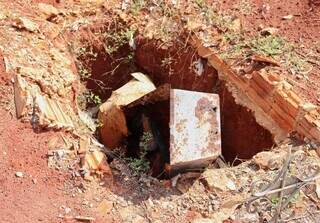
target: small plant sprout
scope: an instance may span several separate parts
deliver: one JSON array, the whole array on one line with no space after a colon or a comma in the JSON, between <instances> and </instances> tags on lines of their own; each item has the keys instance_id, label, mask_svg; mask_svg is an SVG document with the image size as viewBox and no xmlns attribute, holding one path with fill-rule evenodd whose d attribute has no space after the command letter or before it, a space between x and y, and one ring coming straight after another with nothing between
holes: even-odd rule
<instances>
[{"instance_id":1,"label":"small plant sprout","mask_svg":"<svg viewBox=\"0 0 320 223\"><path fill-rule=\"evenodd\" d=\"M139 146L140 146L140 153L139 158L131 158L133 157L126 158L128 165L132 170L134 175L136 176L142 173L146 173L149 171L150 167L150 163L147 159L146 156L148 152L150 146L150 142L153 138L152 134L149 132L144 132L142 137L141 138Z\"/></svg>"}]
</instances>

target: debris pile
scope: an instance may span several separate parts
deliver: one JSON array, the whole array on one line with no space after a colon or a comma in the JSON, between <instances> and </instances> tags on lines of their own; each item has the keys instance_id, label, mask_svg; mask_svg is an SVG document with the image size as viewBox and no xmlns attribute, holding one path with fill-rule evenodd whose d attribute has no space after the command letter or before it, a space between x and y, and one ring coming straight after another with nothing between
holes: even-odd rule
<instances>
[{"instance_id":1,"label":"debris pile","mask_svg":"<svg viewBox=\"0 0 320 223\"><path fill-rule=\"evenodd\" d=\"M164 109L169 110L169 123L166 124L170 130L153 129L155 125L150 121L151 117L145 121L150 122L142 125L151 125L153 138L155 138L155 147L159 148L161 156L170 156L170 161L168 157L162 157L162 161L168 161L166 170L173 174L175 171L200 168L208 165L218 157L221 153L221 137L219 100L219 96L215 94L188 91L184 90L172 89L166 85L156 88L147 76L140 73L132 73L134 79L112 93L111 97L101 106L99 115L102 126L100 131L102 139L106 147L113 149L118 148L130 134L134 136L134 133L129 133L128 127L129 121L125 114L129 107L131 109L142 107L140 113L148 109L144 107L152 107L156 103L164 100L168 101L169 107ZM165 139L162 131L169 131L170 137ZM162 142L165 140L169 142ZM138 131L137 129L132 131Z\"/></svg>"},{"instance_id":2,"label":"debris pile","mask_svg":"<svg viewBox=\"0 0 320 223\"><path fill-rule=\"evenodd\" d=\"M320 164L317 156L312 155L298 147L299 150L292 151L293 149L289 147L287 153L285 154L286 158L281 166L278 166L277 173L273 179L267 180L261 180L252 184L252 189L251 196L246 203L247 208L250 212L257 213L269 222L288 221L295 219L297 212L287 207L295 203L295 199L299 200L305 197L316 199L320 198L317 193L319 185L316 185L320 178ZM315 190L309 187L315 184ZM306 213L308 211L305 209L302 213ZM267 154L260 154L260 156L264 156ZM303 208L308 208L302 204ZM315 213L310 213L311 215Z\"/></svg>"}]
</instances>

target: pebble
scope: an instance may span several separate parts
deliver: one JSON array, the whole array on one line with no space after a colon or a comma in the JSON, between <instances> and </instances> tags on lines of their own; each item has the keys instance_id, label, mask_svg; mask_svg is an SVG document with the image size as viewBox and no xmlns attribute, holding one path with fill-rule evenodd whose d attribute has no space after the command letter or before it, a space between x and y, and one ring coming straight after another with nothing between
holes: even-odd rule
<instances>
[{"instance_id":1,"label":"pebble","mask_svg":"<svg viewBox=\"0 0 320 223\"><path fill-rule=\"evenodd\" d=\"M209 213L213 212L213 208L210 204L208 207L208 211Z\"/></svg>"},{"instance_id":2,"label":"pebble","mask_svg":"<svg viewBox=\"0 0 320 223\"><path fill-rule=\"evenodd\" d=\"M67 207L64 209L64 210L66 214L69 214L71 212L71 208Z\"/></svg>"},{"instance_id":3,"label":"pebble","mask_svg":"<svg viewBox=\"0 0 320 223\"><path fill-rule=\"evenodd\" d=\"M19 171L15 173L15 176L21 178L23 177L23 173Z\"/></svg>"},{"instance_id":4,"label":"pebble","mask_svg":"<svg viewBox=\"0 0 320 223\"><path fill-rule=\"evenodd\" d=\"M86 206L90 203L86 200L84 200L82 203L82 205Z\"/></svg>"},{"instance_id":5,"label":"pebble","mask_svg":"<svg viewBox=\"0 0 320 223\"><path fill-rule=\"evenodd\" d=\"M174 208L175 207L171 204L167 204L169 205L167 206L169 210L173 210Z\"/></svg>"},{"instance_id":6,"label":"pebble","mask_svg":"<svg viewBox=\"0 0 320 223\"><path fill-rule=\"evenodd\" d=\"M75 171L72 173L74 177L81 177L81 173L80 175L79 171Z\"/></svg>"},{"instance_id":7,"label":"pebble","mask_svg":"<svg viewBox=\"0 0 320 223\"><path fill-rule=\"evenodd\" d=\"M56 153L58 157L58 158L62 159L65 154L65 151L63 150L57 150Z\"/></svg>"},{"instance_id":8,"label":"pebble","mask_svg":"<svg viewBox=\"0 0 320 223\"><path fill-rule=\"evenodd\" d=\"M146 203L148 205L151 207L155 206L154 205L153 201L149 198Z\"/></svg>"}]
</instances>

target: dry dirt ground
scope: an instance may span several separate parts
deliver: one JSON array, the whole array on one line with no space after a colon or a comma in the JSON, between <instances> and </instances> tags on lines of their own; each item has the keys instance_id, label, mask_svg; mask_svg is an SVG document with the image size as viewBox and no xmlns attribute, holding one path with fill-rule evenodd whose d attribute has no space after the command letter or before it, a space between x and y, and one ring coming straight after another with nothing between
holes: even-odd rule
<instances>
[{"instance_id":1,"label":"dry dirt ground","mask_svg":"<svg viewBox=\"0 0 320 223\"><path fill-rule=\"evenodd\" d=\"M248 29L251 35L256 35L261 27L273 27L279 29L279 35L283 36L298 45L302 52L307 52L303 49L312 49L319 53L319 35L320 23L319 16L320 10L317 1L308 0L298 1L290 1L285 4L281 1L276 0L268 1L248 1L245 0L241 1L225 1L222 5L222 9L230 9L230 4L233 10L238 11L237 14L241 17L244 24ZM297 78L295 74L290 79L297 87L299 91L305 92L304 97L319 105L319 64L320 63L316 62L312 70L308 73L307 78ZM293 19L287 20L282 18L288 15L294 15ZM318 55L317 55L314 61L318 61ZM301 53L307 57L308 53Z\"/></svg>"},{"instance_id":2,"label":"dry dirt ground","mask_svg":"<svg viewBox=\"0 0 320 223\"><path fill-rule=\"evenodd\" d=\"M45 81L55 75L59 76L54 83L57 88L70 80L63 75L69 72L76 77L77 71L74 62L77 56L68 47L77 46L79 39L73 36L84 36L85 41L90 40L92 45L99 43L84 31L74 34L69 30L78 30L82 23L100 27L94 22L108 20L119 15L126 19L116 6L128 4L132 1L96 1L82 0L78 1L50 0L12 1L0 0L0 155L0 222L6 223L25 222L79 222L74 218L93 217L92 222L214 222L266 222L272 220L279 197L271 201L274 206L265 209L262 204L261 210L251 213L242 204L250 198L252 182L265 179L272 181L278 173L284 163L284 154L277 156L275 167L270 168L268 161L265 167L260 166L263 161L248 161L236 167L226 169L217 176L209 171L201 177L198 173L182 175L175 184L174 180L158 180L146 175L135 176L123 159L114 159L110 165L115 176L112 182L99 178L89 181L84 180L79 173L79 168L68 168L64 170L48 167L49 141L60 133L51 130L39 131L33 129L29 121L17 120L15 110L12 79L18 67L28 66L35 69L52 68L51 72L41 74ZM319 62L320 44L320 2L315 0L279 1L242 0L228 1L216 1L215 9L240 18L248 36L254 36L264 27L276 27L280 35L297 44L300 54L313 68L302 74L294 72L286 76L303 98L320 106L320 66ZM287 211L295 215L287 216L288 222L319 222L319 195L311 188L312 192L301 191L288 206ZM284 144L279 151L285 151L291 146L296 157L292 160L293 175L300 180L310 176L311 168L317 169L319 162L319 151L305 144L301 146ZM38 2L50 3L64 12L53 22L48 22L38 8ZM18 17L26 17L38 23L38 30L33 33L14 25ZM70 87L69 91L62 93L71 103L75 103L78 89ZM62 62L54 59L51 49L59 49L63 56ZM145 14L136 14L137 22L143 21ZM193 1L200 5L207 2L206 1ZM129 18L129 23L134 24L136 19ZM283 16L294 15L289 19L283 19ZM46 81L42 86L48 86ZM44 87L44 91L51 91ZM265 156L276 155L271 153Z\"/></svg>"}]
</instances>

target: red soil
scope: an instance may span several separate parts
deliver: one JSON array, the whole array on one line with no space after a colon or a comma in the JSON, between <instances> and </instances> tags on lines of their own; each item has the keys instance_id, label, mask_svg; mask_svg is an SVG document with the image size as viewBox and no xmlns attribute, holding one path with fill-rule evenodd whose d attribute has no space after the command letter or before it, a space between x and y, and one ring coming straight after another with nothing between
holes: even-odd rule
<instances>
[{"instance_id":1,"label":"red soil","mask_svg":"<svg viewBox=\"0 0 320 223\"><path fill-rule=\"evenodd\" d=\"M0 123L0 138L1 152L0 157L3 162L0 162L0 196L2 199L0 213L1 218L0 222L34 222L38 221L51 222L58 222L59 207L67 202L70 202L70 198L62 194L58 188L63 186L65 178L63 174L47 169L47 162L46 153L47 151L46 144L49 137L52 133L35 134L30 127L11 116L8 112L1 109L0 112L2 119ZM21 171L24 175L22 179L15 176L15 171ZM35 178L36 184L32 183Z\"/></svg>"},{"instance_id":2,"label":"red soil","mask_svg":"<svg viewBox=\"0 0 320 223\"><path fill-rule=\"evenodd\" d=\"M35 133L29 124L23 123L15 118L13 109L8 111L0 107L0 195L1 202L0 207L0 222L7 223L12 223L23 222L27 223L42 222L65 222L58 218L59 214L64 214L64 210L59 208L62 206L71 207L78 215L82 211L75 209L75 203L81 203L78 197L71 197L71 194L66 194L64 190L64 184L70 177L66 173L49 169L47 165L48 140L56 133L52 132ZM13 98L9 94L11 86L11 76L5 72L4 63L0 53L0 83L1 87L6 87L9 91L0 91L0 98ZM23 172L23 177L19 178L14 174L18 171Z\"/></svg>"},{"instance_id":3,"label":"red soil","mask_svg":"<svg viewBox=\"0 0 320 223\"><path fill-rule=\"evenodd\" d=\"M22 123L13 116L14 113L12 109L8 111L2 108L0 103L0 197L1 201L0 208L0 222L12 223L21 222L29 223L40 222L65 222L57 217L63 211L59 207L63 205L75 210L77 214L81 214L81 209L75 205L81 203L80 198L71 196L63 190L64 184L70 177L65 173L49 169L47 166L47 159L46 155L48 150L47 145L48 139L56 133L50 132L40 133L34 133L30 125ZM272 0L268 1L270 8L268 13L264 14L262 10L262 6L267 1L257 0L248 1L252 4L253 13L249 15L242 15L242 20L246 26L250 28L252 35L256 34L258 25L271 26L279 28L280 34L295 42L303 44L307 47L314 48L314 43L320 40L319 1L297 0L288 1ZM315 69L309 74L310 82L303 80L299 81L298 89L310 100L315 103L320 103L320 97L319 93L320 85L319 67L315 67ZM11 76L5 72L4 62L0 51L0 85L10 89L11 87ZM254 132L244 132L229 139L245 138L250 136L260 128L256 126L251 130ZM42 2L52 4L56 6L61 3L57 0L33 0L32 3L37 3ZM232 8L239 1L227 0L222 7L221 10L225 8ZM8 91L6 92L0 91L0 98L12 98ZM251 113L245 113L245 108L237 107L232 109L236 112L240 112L243 115ZM284 21L282 17L290 14L297 15L293 19ZM14 176L17 171L23 172L24 176L21 178ZM226 118L226 120L232 120L232 123L236 123L237 117ZM215 77L208 77L207 82L212 82L216 81ZM176 80L177 86L179 86L181 80ZM246 122L251 122L250 115ZM106 61L101 61L102 65ZM241 122L237 124L241 127ZM36 179L36 183L32 182ZM189 79L192 77L185 77Z\"/></svg>"},{"instance_id":4,"label":"red soil","mask_svg":"<svg viewBox=\"0 0 320 223\"><path fill-rule=\"evenodd\" d=\"M6 70L5 65L4 59L2 55L2 53L0 50L0 75L1 73L0 78L0 84L3 85L8 82L10 78L9 78L10 76L4 71Z\"/></svg>"},{"instance_id":5,"label":"red soil","mask_svg":"<svg viewBox=\"0 0 320 223\"><path fill-rule=\"evenodd\" d=\"M242 9L246 13L240 12L240 0L225 0L220 7L220 11L231 10L239 16L246 30L254 37L259 31L259 26L279 28L279 35L284 37L290 41L295 42L299 47L299 51L304 48L307 53L310 50L316 50L316 45L320 43L320 7L319 0L292 0L288 1L274 0L265 1L261 0L250 0L246 1L242 0L242 2L249 2L250 4L248 11ZM314 67L312 71L307 74L307 78L298 79L293 75L288 75L286 76L294 86L299 95L315 104L320 105L320 93L318 89L320 89L320 65L313 64ZM281 18L288 15L294 15L293 19L285 20Z\"/></svg>"},{"instance_id":6,"label":"red soil","mask_svg":"<svg viewBox=\"0 0 320 223\"><path fill-rule=\"evenodd\" d=\"M39 3L43 3L50 4L54 6L58 6L61 2L62 3L63 0L32 0L31 3L34 4Z\"/></svg>"}]
</instances>

